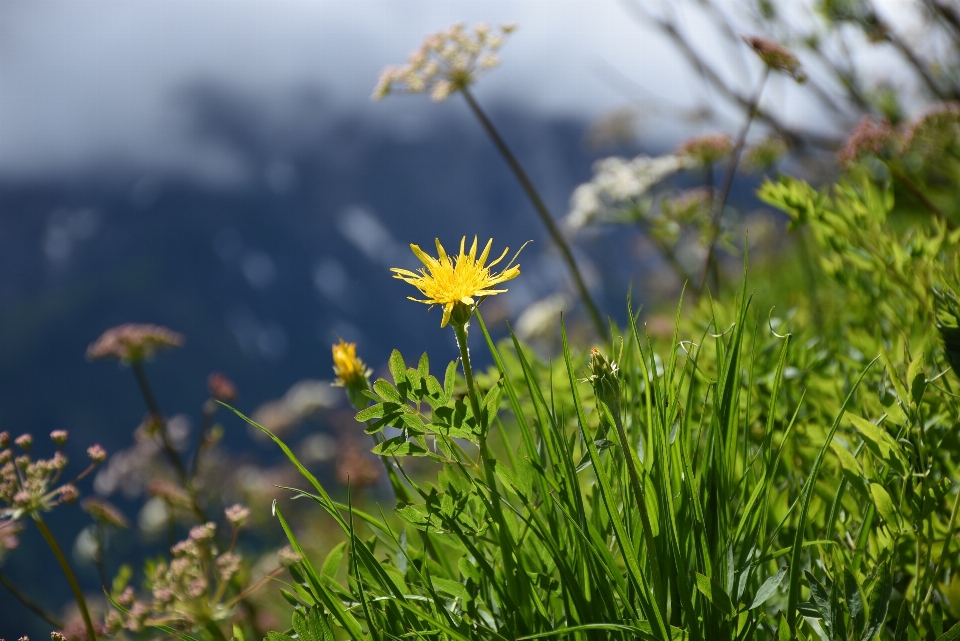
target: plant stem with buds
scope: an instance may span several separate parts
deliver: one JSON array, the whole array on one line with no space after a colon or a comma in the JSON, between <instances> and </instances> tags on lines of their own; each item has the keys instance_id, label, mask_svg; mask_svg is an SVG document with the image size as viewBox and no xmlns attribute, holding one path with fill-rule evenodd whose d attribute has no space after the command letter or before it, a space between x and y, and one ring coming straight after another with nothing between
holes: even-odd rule
<instances>
[{"instance_id":1,"label":"plant stem with buds","mask_svg":"<svg viewBox=\"0 0 960 641\"><path fill-rule=\"evenodd\" d=\"M81 588L65 556L53 535L43 520L38 515L34 515L34 520L43 537L50 548L64 573L76 601L85 625L88 641L96 641L97 637L93 625Z\"/></svg>"},{"instance_id":2,"label":"plant stem with buds","mask_svg":"<svg viewBox=\"0 0 960 641\"><path fill-rule=\"evenodd\" d=\"M608 340L608 331L601 315L586 286L569 246L537 190L518 160L467 88L463 88L462 93L471 109L519 181L565 261L581 298L585 305L599 337L605 341Z\"/></svg>"}]
</instances>

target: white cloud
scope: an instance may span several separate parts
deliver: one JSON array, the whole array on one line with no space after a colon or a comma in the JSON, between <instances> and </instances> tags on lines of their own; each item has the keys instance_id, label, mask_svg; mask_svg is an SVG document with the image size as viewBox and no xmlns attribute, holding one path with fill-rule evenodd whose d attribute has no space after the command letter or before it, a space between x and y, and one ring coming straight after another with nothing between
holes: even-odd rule
<instances>
[{"instance_id":1,"label":"white cloud","mask_svg":"<svg viewBox=\"0 0 960 641\"><path fill-rule=\"evenodd\" d=\"M522 26L504 50L504 66L485 79L477 91L485 99L505 98L535 108L590 115L622 103L622 96L596 76L595 65L601 59L631 71L635 80L667 75L662 54L652 55L656 47L615 0L312 0L4 0L0 5L0 173L76 168L94 159L119 156L141 162L194 169L223 153L220 149L197 149L184 133L177 104L178 90L195 81L211 81L269 100L303 86L323 86L336 109L369 110L388 119L402 108L367 103L378 72L385 64L402 61L425 35L456 21L516 22Z\"/></svg>"}]
</instances>

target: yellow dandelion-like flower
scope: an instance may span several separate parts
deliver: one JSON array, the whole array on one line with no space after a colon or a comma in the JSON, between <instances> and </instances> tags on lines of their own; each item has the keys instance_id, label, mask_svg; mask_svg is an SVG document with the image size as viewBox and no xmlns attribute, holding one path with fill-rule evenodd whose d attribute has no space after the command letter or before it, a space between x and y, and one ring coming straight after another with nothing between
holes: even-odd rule
<instances>
[{"instance_id":1,"label":"yellow dandelion-like flower","mask_svg":"<svg viewBox=\"0 0 960 641\"><path fill-rule=\"evenodd\" d=\"M497 285L514 278L520 274L519 265L510 266L500 273L491 273L491 268L505 257L510 248L505 249L498 259L486 265L493 239L488 242L478 258L476 236L469 251L465 252L465 237L461 240L459 256L449 257L437 238L436 243L438 259L428 255L415 244L410 245L413 252L425 266L416 272L393 267L394 277L415 286L426 298L422 300L412 297L408 299L431 305L442 305L444 310L441 327L447 326L457 304L465 306L466 315L459 315L455 321L466 322L475 305L474 299L506 292L506 289L492 289Z\"/></svg>"},{"instance_id":2,"label":"yellow dandelion-like flower","mask_svg":"<svg viewBox=\"0 0 960 641\"><path fill-rule=\"evenodd\" d=\"M356 344L344 342L341 338L338 344L332 345L333 367L336 377L335 385L339 386L348 387L361 383L365 384L367 379L372 372L356 355Z\"/></svg>"}]
</instances>

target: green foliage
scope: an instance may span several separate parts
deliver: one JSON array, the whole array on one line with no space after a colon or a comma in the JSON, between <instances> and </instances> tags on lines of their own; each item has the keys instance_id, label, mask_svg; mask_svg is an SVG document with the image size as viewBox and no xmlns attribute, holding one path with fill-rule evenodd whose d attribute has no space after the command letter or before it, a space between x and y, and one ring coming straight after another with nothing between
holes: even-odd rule
<instances>
[{"instance_id":1,"label":"green foliage","mask_svg":"<svg viewBox=\"0 0 960 641\"><path fill-rule=\"evenodd\" d=\"M286 594L302 621L314 616L334 638L535 639L808 639L866 641L873 639L953 638L960 615L955 538L960 494L956 493L959 399L953 388L951 329L958 328L957 272L949 271L960 235L938 219L902 224L892 192L869 181L845 182L819 192L801 181L786 178L763 185L761 198L785 210L813 242L821 273L844 298L829 306L829 321L820 335L797 324L805 316L764 318L752 309L746 282L735 299L703 300L693 315L677 314L673 336L662 344L647 336L637 321L618 331L608 350L581 354L568 344L563 327L563 364L544 363L515 338L497 346L476 317L495 365L477 377L478 389L463 388L462 361L448 364L442 382L431 374L426 354L410 369L397 351L390 358L392 381L378 380L357 418L379 439L376 448L393 475L398 502L392 514L374 515L335 501L278 439L274 438L314 488L297 494L314 500L336 521L346 539L318 569L307 556L291 570L295 585ZM436 472L426 479L406 470L406 456L430 459ZM278 509L277 515L297 552L303 549ZM397 436L378 438L388 426Z\"/></svg>"}]
</instances>

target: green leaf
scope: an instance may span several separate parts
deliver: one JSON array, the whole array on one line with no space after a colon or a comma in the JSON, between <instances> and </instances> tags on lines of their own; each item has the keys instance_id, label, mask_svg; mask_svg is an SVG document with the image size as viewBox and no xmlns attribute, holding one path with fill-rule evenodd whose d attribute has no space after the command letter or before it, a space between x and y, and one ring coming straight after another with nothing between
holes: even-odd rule
<instances>
[{"instance_id":1,"label":"green leaf","mask_svg":"<svg viewBox=\"0 0 960 641\"><path fill-rule=\"evenodd\" d=\"M787 565L779 569L777 573L772 576L768 577L766 581L761 585L756 594L748 609L751 610L760 606L768 600L775 594L777 589L782 582L787 573Z\"/></svg>"},{"instance_id":2,"label":"green leaf","mask_svg":"<svg viewBox=\"0 0 960 641\"><path fill-rule=\"evenodd\" d=\"M864 606L860 591L860 587L853 573L849 567L843 566L843 574L845 593L845 598L850 616L852 639L861 634L865 624L865 617Z\"/></svg>"},{"instance_id":3,"label":"green leaf","mask_svg":"<svg viewBox=\"0 0 960 641\"><path fill-rule=\"evenodd\" d=\"M906 458L899 443L882 428L854 414L847 414L847 417L860 434L869 450L885 464L902 476L907 476L908 466Z\"/></svg>"},{"instance_id":4,"label":"green leaf","mask_svg":"<svg viewBox=\"0 0 960 641\"><path fill-rule=\"evenodd\" d=\"M418 369L420 375L423 379L427 379L429 375L429 358L427 352L424 352L419 360L417 369Z\"/></svg>"},{"instance_id":5,"label":"green leaf","mask_svg":"<svg viewBox=\"0 0 960 641\"><path fill-rule=\"evenodd\" d=\"M869 641L875 637L883 627L892 591L892 574L889 560L885 560L878 570L878 575L871 589L867 599L868 611L868 624L860 641Z\"/></svg>"},{"instance_id":6,"label":"green leaf","mask_svg":"<svg viewBox=\"0 0 960 641\"><path fill-rule=\"evenodd\" d=\"M404 403L403 399L397 389L387 381L381 378L376 381L373 386L374 390L382 399L400 404Z\"/></svg>"},{"instance_id":7,"label":"green leaf","mask_svg":"<svg viewBox=\"0 0 960 641\"><path fill-rule=\"evenodd\" d=\"M403 357L397 349L394 349L391 354L388 363L388 367L393 377L395 385L399 387L399 386L408 381L406 374L406 366Z\"/></svg>"},{"instance_id":8,"label":"green leaf","mask_svg":"<svg viewBox=\"0 0 960 641\"><path fill-rule=\"evenodd\" d=\"M343 541L332 549L328 554L321 568L321 575L326 578L335 579L337 573L341 564L343 556L348 542Z\"/></svg>"},{"instance_id":9,"label":"green leaf","mask_svg":"<svg viewBox=\"0 0 960 641\"><path fill-rule=\"evenodd\" d=\"M926 383L923 367L923 353L920 353L909 365L907 369L907 382L910 386L911 398L915 407L919 405L922 399Z\"/></svg>"},{"instance_id":10,"label":"green leaf","mask_svg":"<svg viewBox=\"0 0 960 641\"><path fill-rule=\"evenodd\" d=\"M444 380L444 395L448 401L453 396L457 367L457 360L450 362L446 368Z\"/></svg>"},{"instance_id":11,"label":"green leaf","mask_svg":"<svg viewBox=\"0 0 960 641\"><path fill-rule=\"evenodd\" d=\"M465 602L472 600L465 586L458 582L437 577L431 577L431 581L435 589L446 594Z\"/></svg>"},{"instance_id":12,"label":"green leaf","mask_svg":"<svg viewBox=\"0 0 960 641\"><path fill-rule=\"evenodd\" d=\"M946 632L937 638L936 641L957 641L960 637L960 623L957 623Z\"/></svg>"},{"instance_id":13,"label":"green leaf","mask_svg":"<svg viewBox=\"0 0 960 641\"><path fill-rule=\"evenodd\" d=\"M515 493L518 493L525 496L529 496L532 488L527 484L511 469L504 465L501 461L497 460L495 463L495 473L505 487Z\"/></svg>"},{"instance_id":14,"label":"green leaf","mask_svg":"<svg viewBox=\"0 0 960 641\"><path fill-rule=\"evenodd\" d=\"M706 598L726 616L733 616L735 612L730 599L723 587L713 579L698 572L696 574L696 587Z\"/></svg>"},{"instance_id":15,"label":"green leaf","mask_svg":"<svg viewBox=\"0 0 960 641\"><path fill-rule=\"evenodd\" d=\"M378 403L368 407L356 414L355 420L362 423L375 418L382 418L387 411L387 405L395 409L398 407L395 403Z\"/></svg>"},{"instance_id":16,"label":"green leaf","mask_svg":"<svg viewBox=\"0 0 960 641\"><path fill-rule=\"evenodd\" d=\"M790 631L790 627L784 614L781 613L777 631L777 641L792 641L793 637Z\"/></svg>"},{"instance_id":17,"label":"green leaf","mask_svg":"<svg viewBox=\"0 0 960 641\"><path fill-rule=\"evenodd\" d=\"M877 510L891 529L898 531L902 530L899 513L895 505L888 492L880 485L876 483L870 483L870 492Z\"/></svg>"},{"instance_id":18,"label":"green leaf","mask_svg":"<svg viewBox=\"0 0 960 641\"><path fill-rule=\"evenodd\" d=\"M414 443L407 441L405 436L401 435L384 441L375 446L372 451L375 454L383 456L426 456L430 454L426 449Z\"/></svg>"},{"instance_id":19,"label":"green leaf","mask_svg":"<svg viewBox=\"0 0 960 641\"><path fill-rule=\"evenodd\" d=\"M862 468L854 456L842 445L838 441L834 440L831 444L831 448L837 456L842 468L858 476L862 476L863 472Z\"/></svg>"},{"instance_id":20,"label":"green leaf","mask_svg":"<svg viewBox=\"0 0 960 641\"><path fill-rule=\"evenodd\" d=\"M480 572L475 565L468 560L466 556L459 558L458 567L462 576L473 581L479 585L481 578Z\"/></svg>"},{"instance_id":21,"label":"green leaf","mask_svg":"<svg viewBox=\"0 0 960 641\"><path fill-rule=\"evenodd\" d=\"M242 630L238 625L234 624L232 631L232 641L245 641L245 636Z\"/></svg>"}]
</instances>

